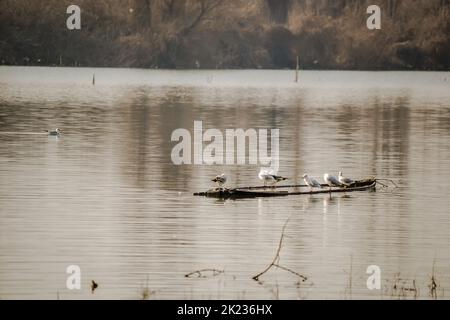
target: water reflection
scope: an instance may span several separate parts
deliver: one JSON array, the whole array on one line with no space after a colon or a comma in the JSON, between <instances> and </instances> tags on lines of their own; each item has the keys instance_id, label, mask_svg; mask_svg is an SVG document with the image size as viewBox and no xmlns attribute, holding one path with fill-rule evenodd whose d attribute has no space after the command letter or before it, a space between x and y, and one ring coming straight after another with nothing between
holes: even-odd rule
<instances>
[{"instance_id":1,"label":"water reflection","mask_svg":"<svg viewBox=\"0 0 450 320\"><path fill-rule=\"evenodd\" d=\"M86 85L84 78L91 70L53 68L38 76L34 68L17 69L0 68L0 298L55 298L57 290L62 298L137 298L147 278L155 298L273 298L277 286L279 298L340 298L347 285L350 256L355 274L354 298L380 298L365 288L366 266L378 264L387 278L398 272L416 275L418 284L424 289L434 257L442 286L449 288L450 244L447 190L450 164L449 85L441 82L439 73L401 73L394 78L381 73L305 72L300 88L289 80L291 75L283 71L243 72L181 72L178 79L166 71L96 70L96 86ZM259 184L259 165L221 166L174 166L171 161L171 133L179 127L192 131L195 119L203 121L205 129L252 128L280 128L280 173L289 177L291 183L301 183L304 172L321 180L324 172L336 173L341 170L354 179L372 176L393 178L402 186L395 192L366 192L338 195L313 195L272 199L226 200L192 197L192 193L212 187L211 178L222 171L228 175L230 186ZM281 253L284 265L308 276L315 283L303 291L290 274L277 270L267 275L262 286L250 279L273 259L283 225L289 216L288 234ZM88 279L95 279L101 285L93 296L87 289L75 294L64 289L66 265L78 263ZM202 268L226 269L226 273L219 278L185 279L184 274ZM64 128L60 138L46 136L42 131L54 127ZM10 82L10 73L24 73ZM215 80L204 84L209 76Z\"/></svg>"}]
</instances>

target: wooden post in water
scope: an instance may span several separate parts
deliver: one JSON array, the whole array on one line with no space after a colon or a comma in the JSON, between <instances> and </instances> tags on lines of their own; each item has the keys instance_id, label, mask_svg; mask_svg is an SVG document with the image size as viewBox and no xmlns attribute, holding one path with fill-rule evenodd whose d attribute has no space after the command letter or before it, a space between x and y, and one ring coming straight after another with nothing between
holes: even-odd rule
<instances>
[{"instance_id":1,"label":"wooden post in water","mask_svg":"<svg viewBox=\"0 0 450 320\"><path fill-rule=\"evenodd\" d=\"M95 73L93 73L92 81L92 85L95 85Z\"/></svg>"},{"instance_id":2,"label":"wooden post in water","mask_svg":"<svg viewBox=\"0 0 450 320\"><path fill-rule=\"evenodd\" d=\"M296 69L295 78L295 82L298 83L299 69L299 58L297 54L296 59Z\"/></svg>"}]
</instances>

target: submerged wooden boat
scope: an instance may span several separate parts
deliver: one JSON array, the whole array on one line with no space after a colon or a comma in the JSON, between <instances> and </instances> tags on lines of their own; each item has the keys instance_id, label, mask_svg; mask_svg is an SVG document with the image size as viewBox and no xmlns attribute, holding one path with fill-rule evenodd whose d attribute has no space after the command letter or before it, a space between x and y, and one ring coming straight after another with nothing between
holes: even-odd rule
<instances>
[{"instance_id":1,"label":"submerged wooden boat","mask_svg":"<svg viewBox=\"0 0 450 320\"><path fill-rule=\"evenodd\" d=\"M204 192L194 193L194 196L202 196L226 199L231 198L245 198L268 197L276 197L294 195L310 195L317 194L340 193L374 190L376 189L377 180L374 178L369 178L367 179L359 180L346 187L335 187L329 188L329 185L322 184L323 189L316 189L310 190L308 186L304 185L281 185L274 188L261 186L249 187L242 187L227 189L229 188L214 188Z\"/></svg>"}]
</instances>

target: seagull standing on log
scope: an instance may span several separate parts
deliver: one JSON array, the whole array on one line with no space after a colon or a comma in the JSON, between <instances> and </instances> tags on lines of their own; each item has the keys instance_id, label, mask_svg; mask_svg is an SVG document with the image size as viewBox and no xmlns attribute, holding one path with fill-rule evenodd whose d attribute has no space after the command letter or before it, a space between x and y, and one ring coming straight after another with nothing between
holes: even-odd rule
<instances>
[{"instance_id":1,"label":"seagull standing on log","mask_svg":"<svg viewBox=\"0 0 450 320\"><path fill-rule=\"evenodd\" d=\"M272 171L267 169L261 168L259 173L258 175L259 179L264 181L264 187L268 186L267 185L267 182L271 182L273 185L274 188L277 182L283 181L288 179L288 178L276 175L277 174L272 173Z\"/></svg>"},{"instance_id":2,"label":"seagull standing on log","mask_svg":"<svg viewBox=\"0 0 450 320\"><path fill-rule=\"evenodd\" d=\"M331 192L331 187L341 187L342 185L336 177L331 175L327 173L325 173L324 176L324 180L327 185L328 183L329 189Z\"/></svg>"},{"instance_id":3,"label":"seagull standing on log","mask_svg":"<svg viewBox=\"0 0 450 320\"><path fill-rule=\"evenodd\" d=\"M314 190L312 189L315 188L322 188L322 186L315 178L307 176L309 175L305 173L303 176L303 179L306 184L306 185L310 187L310 191Z\"/></svg>"},{"instance_id":4,"label":"seagull standing on log","mask_svg":"<svg viewBox=\"0 0 450 320\"><path fill-rule=\"evenodd\" d=\"M215 178L210 181L215 182L217 183L219 187L224 187L222 186L226 183L227 179L227 178L225 174L222 174L215 177Z\"/></svg>"},{"instance_id":5,"label":"seagull standing on log","mask_svg":"<svg viewBox=\"0 0 450 320\"><path fill-rule=\"evenodd\" d=\"M340 183L348 187L349 186L353 184L354 182L355 181L351 179L343 176L342 173L342 171L339 172L339 176L338 178Z\"/></svg>"}]
</instances>

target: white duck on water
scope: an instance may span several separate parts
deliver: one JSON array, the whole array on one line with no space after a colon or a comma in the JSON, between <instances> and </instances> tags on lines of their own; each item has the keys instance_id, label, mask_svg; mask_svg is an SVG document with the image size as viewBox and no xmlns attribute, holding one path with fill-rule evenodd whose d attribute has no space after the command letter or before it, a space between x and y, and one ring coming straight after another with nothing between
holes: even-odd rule
<instances>
[{"instance_id":1,"label":"white duck on water","mask_svg":"<svg viewBox=\"0 0 450 320\"><path fill-rule=\"evenodd\" d=\"M287 180L288 178L276 175L272 171L267 169L261 168L259 173L258 175L259 179L264 181L264 188L265 186L266 188L267 182L271 182L273 184L273 188L277 182Z\"/></svg>"},{"instance_id":2,"label":"white duck on water","mask_svg":"<svg viewBox=\"0 0 450 320\"><path fill-rule=\"evenodd\" d=\"M58 128L54 129L56 130L46 130L46 132L50 135L54 136L58 136L61 132L62 131Z\"/></svg>"}]
</instances>

